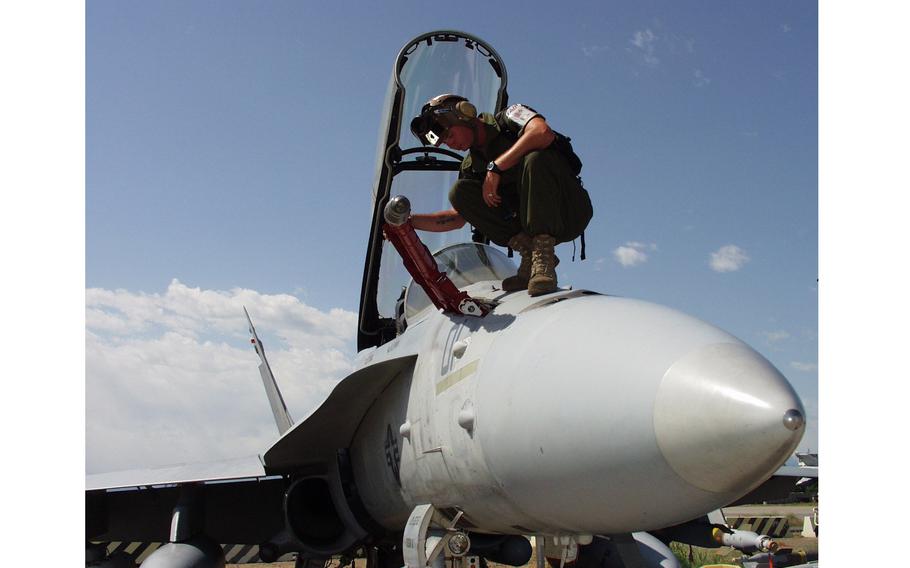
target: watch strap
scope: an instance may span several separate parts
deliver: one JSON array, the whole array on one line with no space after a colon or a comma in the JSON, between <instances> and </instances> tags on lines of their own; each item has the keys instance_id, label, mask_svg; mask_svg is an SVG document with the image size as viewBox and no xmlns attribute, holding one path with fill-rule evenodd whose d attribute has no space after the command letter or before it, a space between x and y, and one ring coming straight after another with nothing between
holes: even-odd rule
<instances>
[{"instance_id":1,"label":"watch strap","mask_svg":"<svg viewBox=\"0 0 910 568\"><path fill-rule=\"evenodd\" d=\"M487 165L487 171L488 171L501 175L503 174L503 170L501 170L495 162L496 161L490 161Z\"/></svg>"}]
</instances>

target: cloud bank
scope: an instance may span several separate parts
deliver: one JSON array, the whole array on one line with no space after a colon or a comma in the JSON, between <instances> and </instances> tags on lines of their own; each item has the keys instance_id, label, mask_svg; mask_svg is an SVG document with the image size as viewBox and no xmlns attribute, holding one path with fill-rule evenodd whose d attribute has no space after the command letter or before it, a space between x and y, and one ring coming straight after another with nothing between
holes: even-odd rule
<instances>
[{"instance_id":1,"label":"cloud bank","mask_svg":"<svg viewBox=\"0 0 910 568\"><path fill-rule=\"evenodd\" d=\"M356 314L340 309L321 311L285 294L269 295L246 289L223 291L191 288L174 279L162 295L93 288L86 291L86 473L239 457L263 452L278 435L258 373L259 360L250 344L242 306L250 311L293 419L302 420L323 401L337 382L352 370Z\"/></svg>"}]
</instances>

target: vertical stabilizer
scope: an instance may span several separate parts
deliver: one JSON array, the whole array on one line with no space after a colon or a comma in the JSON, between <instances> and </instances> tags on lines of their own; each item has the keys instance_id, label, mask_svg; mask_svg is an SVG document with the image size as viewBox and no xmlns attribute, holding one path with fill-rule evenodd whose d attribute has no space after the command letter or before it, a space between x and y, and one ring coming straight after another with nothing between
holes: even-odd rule
<instances>
[{"instance_id":1,"label":"vertical stabilizer","mask_svg":"<svg viewBox=\"0 0 910 568\"><path fill-rule=\"evenodd\" d=\"M263 383L276 424L281 435L282 435L294 424L290 416L266 357L264 347L261 341L258 337L248 312L244 306L244 310L249 326L249 330L252 336L251 341L257 354L261 360L259 368Z\"/></svg>"}]
</instances>

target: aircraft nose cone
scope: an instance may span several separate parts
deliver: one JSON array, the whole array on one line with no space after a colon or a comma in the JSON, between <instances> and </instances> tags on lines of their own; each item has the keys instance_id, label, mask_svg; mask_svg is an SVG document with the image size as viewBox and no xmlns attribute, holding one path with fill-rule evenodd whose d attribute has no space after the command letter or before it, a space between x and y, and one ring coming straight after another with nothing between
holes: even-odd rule
<instances>
[{"instance_id":1,"label":"aircraft nose cone","mask_svg":"<svg viewBox=\"0 0 910 568\"><path fill-rule=\"evenodd\" d=\"M764 358L743 344L717 343L699 348L678 360L667 370L658 389L654 410L654 431L659 448L670 467L689 484L704 490L717 493L733 491L755 479L757 472L771 473L795 449L803 435L805 425L804 410L798 397L784 377Z\"/></svg>"}]
</instances>

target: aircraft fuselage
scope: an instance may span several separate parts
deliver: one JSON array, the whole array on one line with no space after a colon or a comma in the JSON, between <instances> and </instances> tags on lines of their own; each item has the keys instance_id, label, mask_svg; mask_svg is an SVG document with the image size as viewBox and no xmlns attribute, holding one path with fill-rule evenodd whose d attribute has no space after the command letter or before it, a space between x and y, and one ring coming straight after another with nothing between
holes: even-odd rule
<instances>
[{"instance_id":1,"label":"aircraft fuselage","mask_svg":"<svg viewBox=\"0 0 910 568\"><path fill-rule=\"evenodd\" d=\"M682 522L729 503L767 479L790 455L803 434L801 402L783 376L760 355L734 337L702 321L661 306L632 299L569 290L534 299L522 292L507 295L497 289L499 282L482 282L466 287L472 297L501 302L486 318L454 316L428 308L397 340L402 345L419 340L417 363L399 373L369 410L356 432L351 449L355 478L363 503L376 522L398 531L415 505L425 503L464 510L466 522L490 531L518 534L609 534L654 529Z\"/></svg>"}]
</instances>

